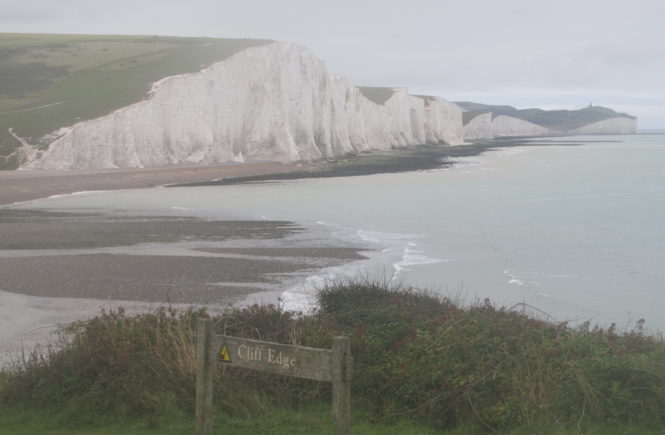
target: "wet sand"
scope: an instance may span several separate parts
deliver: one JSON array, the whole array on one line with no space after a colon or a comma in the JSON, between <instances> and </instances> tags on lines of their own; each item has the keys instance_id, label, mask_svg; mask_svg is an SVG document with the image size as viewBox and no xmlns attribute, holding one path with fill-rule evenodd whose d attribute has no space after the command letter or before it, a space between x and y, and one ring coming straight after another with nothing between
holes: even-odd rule
<instances>
[{"instance_id":1,"label":"wet sand","mask_svg":"<svg viewBox=\"0 0 665 435\"><path fill-rule=\"evenodd\" d=\"M298 247L274 247L252 248L234 247L236 248L205 248L197 249L195 251L224 254L238 254L256 256L266 256L291 259L293 258L308 259L319 258L328 259L357 260L367 258L360 254L357 248L328 247L315 249Z\"/></svg>"},{"instance_id":2,"label":"wet sand","mask_svg":"<svg viewBox=\"0 0 665 435\"><path fill-rule=\"evenodd\" d=\"M304 229L293 222L279 221L215 221L189 217L125 215L115 215L95 213L69 213L23 209L0 208L0 250L73 249L83 249L134 245L148 243L172 243L185 240L204 242L216 242L234 239L280 239L300 232Z\"/></svg>"},{"instance_id":3,"label":"wet sand","mask_svg":"<svg viewBox=\"0 0 665 435\"><path fill-rule=\"evenodd\" d=\"M24 342L29 348L33 343L46 340L57 323L67 322L95 315L101 306L116 304L134 307L135 312L160 303L206 304L217 307L248 301L250 295L268 295L269 302L291 283L324 268L339 265L364 258L357 247L330 246L330 241L311 245L293 237L306 231L294 223L274 221L208 221L194 218L127 215L76 214L0 207L0 351L16 352ZM143 188L173 184L257 181L318 176L342 176L424 169L441 165L440 156L458 153L480 152L471 148L452 147L444 149L438 147L376 154L341 160L308 164L259 163L141 169L116 169L85 171L0 171L0 206L56 195L85 191Z\"/></svg>"},{"instance_id":4,"label":"wet sand","mask_svg":"<svg viewBox=\"0 0 665 435\"><path fill-rule=\"evenodd\" d=\"M65 213L22 209L0 209L0 290L33 296L162 302L225 304L270 285L277 286L299 274L364 258L357 248L349 247L303 245L304 241L293 238L307 230L295 223L283 221L222 221L185 217Z\"/></svg>"},{"instance_id":5,"label":"wet sand","mask_svg":"<svg viewBox=\"0 0 665 435\"><path fill-rule=\"evenodd\" d=\"M308 168L308 164L284 164L276 162L234 163L211 166L185 166L139 169L106 169L79 171L57 171L35 170L0 171L0 205L4 205L57 195L85 191L108 190L154 187L167 184L201 182L210 180L298 171Z\"/></svg>"},{"instance_id":6,"label":"wet sand","mask_svg":"<svg viewBox=\"0 0 665 435\"><path fill-rule=\"evenodd\" d=\"M192 256L97 254L83 255L62 255L36 256L0 259L0 275L2 279L0 286L3 290L33 296L104 299L109 300L134 300L148 302L167 302L201 304L227 304L247 295L264 290L262 284L280 284L280 277L317 270L310 262L293 259L278 261L269 258L202 257ZM317 251L327 248L306 248L316 256L322 257L327 254ZM330 261L321 266L331 266Z\"/></svg>"},{"instance_id":7,"label":"wet sand","mask_svg":"<svg viewBox=\"0 0 665 435\"><path fill-rule=\"evenodd\" d=\"M118 304L138 312L161 304L206 305L218 309L247 300L248 296L268 292L272 298L293 283L321 269L365 258L358 247L331 246L329 242L306 236L308 230L292 222L280 221L215 221L191 217L88 213L71 213L0 207L0 363L4 353L16 355L24 345L29 350L37 342L47 342L56 325L96 315L101 307Z\"/></svg>"},{"instance_id":8,"label":"wet sand","mask_svg":"<svg viewBox=\"0 0 665 435\"><path fill-rule=\"evenodd\" d=\"M459 146L427 145L399 148L386 152L375 152L323 161L304 163L257 162L251 163L231 163L207 166L185 165L158 168L122 169L103 169L79 171L57 171L35 170L0 171L0 205L11 204L55 195L86 191L144 188L166 185L202 186L310 178L351 176L424 170L450 166L455 158L477 155L492 149L527 145L532 146L574 146L578 143L563 140L544 142L538 138L503 138L490 141Z\"/></svg>"}]
</instances>

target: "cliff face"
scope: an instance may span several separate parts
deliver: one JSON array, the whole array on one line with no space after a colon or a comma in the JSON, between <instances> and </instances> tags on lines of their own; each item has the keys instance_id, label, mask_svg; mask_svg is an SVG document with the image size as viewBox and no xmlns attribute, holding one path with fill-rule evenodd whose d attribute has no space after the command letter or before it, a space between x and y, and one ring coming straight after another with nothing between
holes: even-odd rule
<instances>
[{"instance_id":1,"label":"cliff face","mask_svg":"<svg viewBox=\"0 0 665 435\"><path fill-rule=\"evenodd\" d=\"M491 112L476 116L463 127L463 138L470 141L488 139L493 139L499 137L508 137L558 135L597 134L634 134L636 130L636 119L628 117L617 117L589 124L579 128L566 131L550 129L520 119L504 115L496 116L493 120Z\"/></svg>"},{"instance_id":2,"label":"cliff face","mask_svg":"<svg viewBox=\"0 0 665 435\"><path fill-rule=\"evenodd\" d=\"M40 151L15 135L27 160L24 168L67 169L126 167L151 167L185 163L204 164L233 161L296 161L340 156L348 153L430 143L462 144L466 140L479 140L505 136L534 136L556 134L622 134L635 132L635 118L604 108L588 108L577 111L543 111L539 109L518 110L509 106L487 106L474 103L460 103L464 109L439 97L409 95L403 88L367 88L363 91L351 85L345 78L329 73L324 63L304 48L292 43L279 42L245 49L197 73L172 76L155 83L149 97L145 100L96 119L82 122L46 135L40 141L49 144L47 151ZM463 110L481 112L489 109L492 113L480 113L463 126ZM375 92L382 89L385 98L370 100L365 94ZM566 127L547 126L553 119Z\"/></svg>"},{"instance_id":3,"label":"cliff face","mask_svg":"<svg viewBox=\"0 0 665 435\"><path fill-rule=\"evenodd\" d=\"M496 137L517 136L565 135L586 134L636 134L636 118L624 113L620 113L608 108L600 106L589 106L581 109L573 110L516 109L515 107L502 105L487 105L469 102L459 102L458 105L465 110L464 119L469 120L464 127L464 138L470 140L491 139Z\"/></svg>"},{"instance_id":4,"label":"cliff face","mask_svg":"<svg viewBox=\"0 0 665 435\"><path fill-rule=\"evenodd\" d=\"M548 129L543 127L520 119L504 115L493 117L492 113L486 113L476 116L463 127L463 136L465 140L471 140L492 139L496 137L535 136L549 135L552 132Z\"/></svg>"},{"instance_id":5,"label":"cliff face","mask_svg":"<svg viewBox=\"0 0 665 435\"><path fill-rule=\"evenodd\" d=\"M637 128L636 119L625 117L617 117L593 123L568 132L571 134L634 134Z\"/></svg>"},{"instance_id":6,"label":"cliff face","mask_svg":"<svg viewBox=\"0 0 665 435\"><path fill-rule=\"evenodd\" d=\"M474 117L473 119L463 126L463 138L466 140L471 140L490 139L495 137L492 126L492 113L484 113Z\"/></svg>"},{"instance_id":7,"label":"cliff face","mask_svg":"<svg viewBox=\"0 0 665 435\"><path fill-rule=\"evenodd\" d=\"M424 122L426 142L431 144L442 143L447 143L453 145L463 143L463 136L462 113L458 106L443 99L438 97L425 97L424 102L425 122Z\"/></svg>"},{"instance_id":8,"label":"cliff face","mask_svg":"<svg viewBox=\"0 0 665 435\"><path fill-rule=\"evenodd\" d=\"M546 128L524 120L508 116L501 115L494 118L492 122L492 126L493 132L496 137L519 136L538 136L550 134L550 130Z\"/></svg>"},{"instance_id":9,"label":"cliff face","mask_svg":"<svg viewBox=\"0 0 665 435\"><path fill-rule=\"evenodd\" d=\"M155 84L148 99L94 120L79 123L61 131L45 152L24 166L30 168L71 169L115 167L149 167L189 162L205 164L230 161L264 160L295 161L337 156L352 152L429 143L462 144L462 109L440 98L411 96L403 89L396 89L391 98L382 105L371 102L344 78L328 73L324 63L304 48L294 44L280 42L244 50L197 73L170 77Z\"/></svg>"}]
</instances>

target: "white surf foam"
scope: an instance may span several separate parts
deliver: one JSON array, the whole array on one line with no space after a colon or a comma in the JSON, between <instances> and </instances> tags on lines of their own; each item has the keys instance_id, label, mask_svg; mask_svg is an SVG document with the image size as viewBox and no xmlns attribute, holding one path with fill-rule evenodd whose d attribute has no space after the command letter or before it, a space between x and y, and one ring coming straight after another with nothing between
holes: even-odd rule
<instances>
[{"instance_id":1,"label":"white surf foam","mask_svg":"<svg viewBox=\"0 0 665 435\"><path fill-rule=\"evenodd\" d=\"M375 231L359 230L356 233L362 240L372 242L372 243L383 244L398 241L407 241L412 239L417 236L413 234L393 233Z\"/></svg>"},{"instance_id":2,"label":"white surf foam","mask_svg":"<svg viewBox=\"0 0 665 435\"><path fill-rule=\"evenodd\" d=\"M403 271L410 271L409 266L415 266L435 264L448 262L451 260L434 258L426 256L423 251L416 249L417 243L409 242L403 251L402 259L393 264L394 273L390 281L394 281Z\"/></svg>"},{"instance_id":3,"label":"white surf foam","mask_svg":"<svg viewBox=\"0 0 665 435\"><path fill-rule=\"evenodd\" d=\"M412 270L408 267L444 263L451 260L430 257L426 255L424 251L416 248L418 245L414 242L419 236L414 234L396 233L391 233L359 230L357 234L363 240L384 245L382 253L401 252L400 258L392 264L393 272L391 278L391 282L397 279L402 272Z\"/></svg>"},{"instance_id":4,"label":"white surf foam","mask_svg":"<svg viewBox=\"0 0 665 435\"><path fill-rule=\"evenodd\" d=\"M524 286L525 282L517 277L517 276L506 269L502 272L510 278L511 279L507 282L510 284L514 284L518 286Z\"/></svg>"},{"instance_id":5,"label":"white surf foam","mask_svg":"<svg viewBox=\"0 0 665 435\"><path fill-rule=\"evenodd\" d=\"M452 160L452 165L449 169L459 170L463 170L480 167L481 163L476 157L459 157Z\"/></svg>"},{"instance_id":6,"label":"white surf foam","mask_svg":"<svg viewBox=\"0 0 665 435\"><path fill-rule=\"evenodd\" d=\"M281 297L282 306L285 310L305 313L312 312L317 306L316 295L317 291L323 288L329 279L333 279L334 274L333 270L328 272L310 276L305 279L305 281L289 289L282 292Z\"/></svg>"},{"instance_id":7,"label":"white surf foam","mask_svg":"<svg viewBox=\"0 0 665 435\"><path fill-rule=\"evenodd\" d=\"M325 221L316 221L316 224L329 228L333 230L331 235L345 241L361 241L379 245L379 249L366 252L369 258L348 263L343 265L326 268L308 277L302 282L282 292L280 296L282 306L285 310L300 312L310 312L317 307L316 293L330 283L363 275L371 264L393 264L404 260L402 253L410 241L416 236L412 234L403 234L364 230L356 230L338 224ZM413 255L418 253L409 253Z\"/></svg>"},{"instance_id":8,"label":"white surf foam","mask_svg":"<svg viewBox=\"0 0 665 435\"><path fill-rule=\"evenodd\" d=\"M315 224L332 229L332 236L345 241L358 242L358 238L363 242L368 242L372 245L377 245L376 249L365 252L368 258L324 269L308 277L302 282L282 292L280 297L282 306L285 310L294 311L309 312L317 307L316 293L330 283L373 273L379 274L376 278L383 279L387 273L391 282L413 267L447 262L451 260L428 257L423 249L419 249L416 241L420 236L416 234L354 229L331 222L319 220Z\"/></svg>"},{"instance_id":9,"label":"white surf foam","mask_svg":"<svg viewBox=\"0 0 665 435\"><path fill-rule=\"evenodd\" d=\"M528 148L522 147L505 147L507 148L503 148L492 150L491 153L494 156L512 156L522 154L528 151Z\"/></svg>"},{"instance_id":10,"label":"white surf foam","mask_svg":"<svg viewBox=\"0 0 665 435\"><path fill-rule=\"evenodd\" d=\"M73 196L86 195L102 193L107 192L106 190L97 190L95 191L82 191L74 192L66 194L59 194L53 195L46 197L49 199L54 199L64 197Z\"/></svg>"},{"instance_id":11,"label":"white surf foam","mask_svg":"<svg viewBox=\"0 0 665 435\"><path fill-rule=\"evenodd\" d=\"M534 281L527 281L519 277L511 272L507 269L502 272L510 278L508 282L509 284L513 284L520 287L533 285L531 286L536 286L540 285L540 282Z\"/></svg>"}]
</instances>

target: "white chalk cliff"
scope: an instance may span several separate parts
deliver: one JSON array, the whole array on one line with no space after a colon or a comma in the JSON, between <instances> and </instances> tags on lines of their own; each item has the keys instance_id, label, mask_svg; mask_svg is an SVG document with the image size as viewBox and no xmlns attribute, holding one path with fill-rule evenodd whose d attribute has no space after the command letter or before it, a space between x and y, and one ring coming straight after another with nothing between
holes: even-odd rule
<instances>
[{"instance_id":1,"label":"white chalk cliff","mask_svg":"<svg viewBox=\"0 0 665 435\"><path fill-rule=\"evenodd\" d=\"M550 130L546 128L518 118L502 115L494 117L492 113L485 113L476 116L467 123L463 128L463 136L465 140L469 140L492 139L498 137L540 136L550 134Z\"/></svg>"},{"instance_id":2,"label":"white chalk cliff","mask_svg":"<svg viewBox=\"0 0 665 435\"><path fill-rule=\"evenodd\" d=\"M572 130L566 133L573 134L634 134L636 131L636 121L634 118L624 117L615 117L612 118L586 125L582 127Z\"/></svg>"},{"instance_id":3,"label":"white chalk cliff","mask_svg":"<svg viewBox=\"0 0 665 435\"><path fill-rule=\"evenodd\" d=\"M492 122L493 114L488 112L489 113L483 113L476 116L463 126L463 138L466 140L471 140L490 139L495 137Z\"/></svg>"},{"instance_id":4,"label":"white chalk cliff","mask_svg":"<svg viewBox=\"0 0 665 435\"><path fill-rule=\"evenodd\" d=\"M550 131L549 129L527 121L513 117L503 115L499 115L494 118L492 122L493 132L496 137L521 136L536 136L547 135Z\"/></svg>"},{"instance_id":5,"label":"white chalk cliff","mask_svg":"<svg viewBox=\"0 0 665 435\"><path fill-rule=\"evenodd\" d=\"M503 115L496 116L488 112L476 116L463 126L463 138L468 141L492 139L502 137L520 137L558 135L599 134L634 134L636 130L636 119L625 116L620 116L589 124L579 128L570 130L561 130L551 129L514 117Z\"/></svg>"},{"instance_id":6,"label":"white chalk cliff","mask_svg":"<svg viewBox=\"0 0 665 435\"><path fill-rule=\"evenodd\" d=\"M169 77L155 84L147 99L99 118L81 122L58 132L46 151L26 164L25 168L68 169L158 166L183 163L209 164L218 162L262 160L293 161L338 156L353 152L430 143L459 144L463 142L462 111L458 106L441 98L410 96L405 89L396 89L391 98L381 105L370 101L344 78L328 72L324 63L304 48L293 43L278 42L246 49L197 73Z\"/></svg>"}]
</instances>

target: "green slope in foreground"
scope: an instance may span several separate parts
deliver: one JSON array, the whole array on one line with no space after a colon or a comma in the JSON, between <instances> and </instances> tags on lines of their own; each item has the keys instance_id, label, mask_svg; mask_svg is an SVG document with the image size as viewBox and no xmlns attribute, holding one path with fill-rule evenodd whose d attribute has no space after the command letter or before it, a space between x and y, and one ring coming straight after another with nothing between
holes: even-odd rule
<instances>
[{"instance_id":1,"label":"green slope in foreground","mask_svg":"<svg viewBox=\"0 0 665 435\"><path fill-rule=\"evenodd\" d=\"M146 36L60 35L36 34L14 34L0 33L0 169L13 169L19 165L19 155L15 152L21 145L9 129L32 144L38 144L42 137L62 127L68 126L82 120L93 119L143 99L154 82L168 76L199 71L203 67L224 59L245 48L266 44L273 41L254 39L225 39Z\"/></svg>"}]
</instances>

